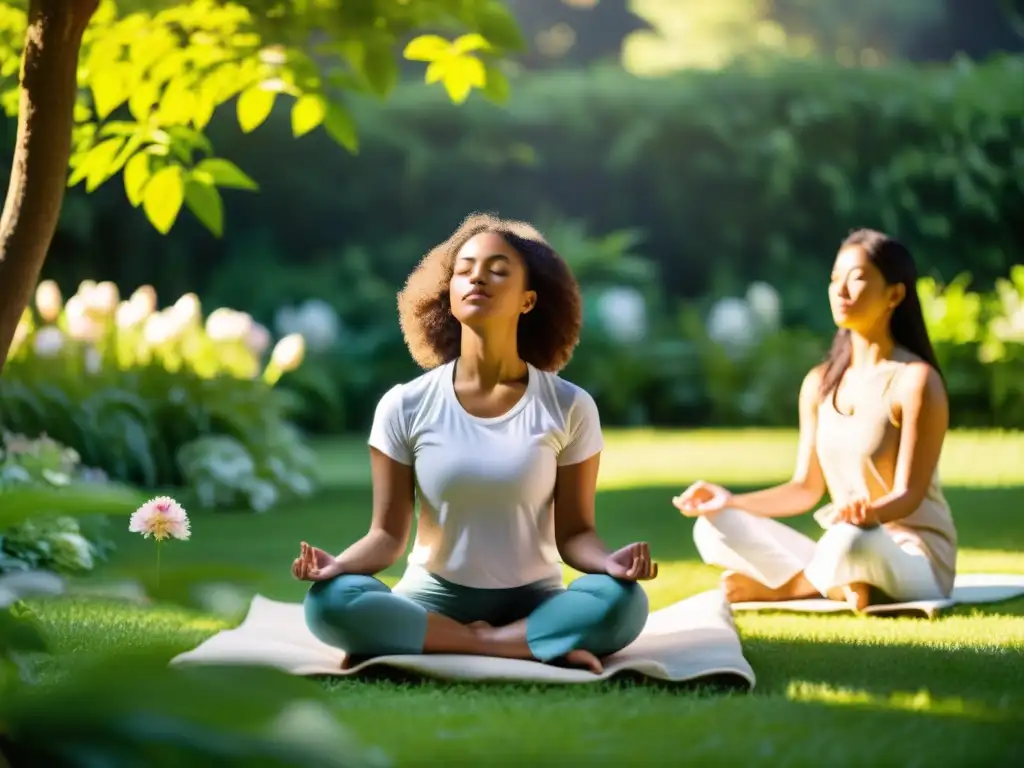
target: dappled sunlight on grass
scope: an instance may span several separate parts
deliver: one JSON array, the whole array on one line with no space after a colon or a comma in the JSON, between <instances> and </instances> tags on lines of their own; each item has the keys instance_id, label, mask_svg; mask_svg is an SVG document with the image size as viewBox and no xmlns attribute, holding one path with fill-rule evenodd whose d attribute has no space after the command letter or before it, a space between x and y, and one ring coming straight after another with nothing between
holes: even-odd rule
<instances>
[{"instance_id":1,"label":"dappled sunlight on grass","mask_svg":"<svg viewBox=\"0 0 1024 768\"><path fill-rule=\"evenodd\" d=\"M735 619L746 655L758 678L753 696L680 695L676 690L618 685L556 687L451 685L434 682L412 685L339 679L328 684L340 716L365 743L381 746L398 766L422 764L424 754L463 764L613 764L694 762L711 765L782 764L794 766L949 764L1003 764L1019 742L1019 713L1024 711L1024 598L993 605L959 607L934 619L772 613L738 614ZM700 562L692 540L693 523L671 507L671 496L697 477L720 481L739 491L788 477L797 439L794 431L611 432L603 462L597 514L599 533L611 547L647 540L660 568L658 579L644 584L653 611L718 585L719 571ZM259 579L250 589L276 599L300 601L309 585L295 581L288 572L301 540L338 552L367 531L372 507L366 442L360 438L330 443L319 453L327 487L319 495L264 515L194 514L192 539L163 552L168 569L208 563L258 569ZM952 435L941 470L960 531L960 571L1024 573L1024 436ZM81 598L34 605L56 647L71 653L70 663L101 650L127 650L152 640L180 653L241 619L195 611ZM127 518L112 527L118 549L110 568L152 563L152 545L127 532ZM813 538L822 533L810 515L786 521ZM404 570L404 557L380 576L393 586ZM62 669L49 665L45 674L53 679ZM567 581L579 575L565 566Z\"/></svg>"},{"instance_id":2,"label":"dappled sunlight on grass","mask_svg":"<svg viewBox=\"0 0 1024 768\"><path fill-rule=\"evenodd\" d=\"M883 710L897 710L924 713L934 716L946 716L991 722L1001 722L1011 718L1012 714L1006 707L994 708L986 704L957 697L936 698L925 689L915 693L897 692L884 696L873 694L868 691L837 687L804 681L792 681L787 688L785 698L797 702L815 702L838 707L853 707Z\"/></svg>"}]
</instances>

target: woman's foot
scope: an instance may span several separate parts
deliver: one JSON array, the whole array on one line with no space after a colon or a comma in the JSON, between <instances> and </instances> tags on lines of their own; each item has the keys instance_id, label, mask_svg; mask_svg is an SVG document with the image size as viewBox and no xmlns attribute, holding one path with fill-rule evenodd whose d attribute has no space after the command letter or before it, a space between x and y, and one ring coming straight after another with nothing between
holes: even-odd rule
<instances>
[{"instance_id":1,"label":"woman's foot","mask_svg":"<svg viewBox=\"0 0 1024 768\"><path fill-rule=\"evenodd\" d=\"M599 676L603 671L603 666L600 660L591 652L582 649L578 649L569 652L564 658L566 663L570 666L587 668L594 674Z\"/></svg>"},{"instance_id":2,"label":"woman's foot","mask_svg":"<svg viewBox=\"0 0 1024 768\"><path fill-rule=\"evenodd\" d=\"M807 580L802 572L793 577L790 581L777 588L771 588L744 574L734 571L725 571L721 578L721 587L728 603L757 602L772 602L820 597L819 593Z\"/></svg>"},{"instance_id":3,"label":"woman's foot","mask_svg":"<svg viewBox=\"0 0 1024 768\"><path fill-rule=\"evenodd\" d=\"M871 590L870 585L863 583L855 583L849 585L835 588L829 591L828 598L841 602L845 602L856 612L861 612L871 605Z\"/></svg>"},{"instance_id":4,"label":"woman's foot","mask_svg":"<svg viewBox=\"0 0 1024 768\"><path fill-rule=\"evenodd\" d=\"M721 586L727 601L731 603L774 601L780 599L776 594L777 590L773 590L754 579L741 573L733 571L725 571L721 577Z\"/></svg>"},{"instance_id":5,"label":"woman's foot","mask_svg":"<svg viewBox=\"0 0 1024 768\"><path fill-rule=\"evenodd\" d=\"M521 620L504 627L495 627L485 621L470 622L466 626L481 636L493 640L497 638L512 635L517 635L525 631L525 622ZM591 652L582 649L578 649L569 652L561 659L566 665L581 668L585 668L597 675L603 673L603 666L599 659Z\"/></svg>"}]
</instances>

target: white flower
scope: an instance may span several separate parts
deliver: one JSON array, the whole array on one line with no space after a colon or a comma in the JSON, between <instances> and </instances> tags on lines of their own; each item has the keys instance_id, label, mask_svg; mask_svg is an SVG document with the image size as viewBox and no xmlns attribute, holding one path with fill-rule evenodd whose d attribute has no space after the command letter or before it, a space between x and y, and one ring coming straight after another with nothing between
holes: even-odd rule
<instances>
[{"instance_id":1,"label":"white flower","mask_svg":"<svg viewBox=\"0 0 1024 768\"><path fill-rule=\"evenodd\" d=\"M178 326L185 327L198 323L201 313L201 304L195 293L186 293L178 299L169 312L171 317Z\"/></svg>"},{"instance_id":2,"label":"white flower","mask_svg":"<svg viewBox=\"0 0 1024 768\"><path fill-rule=\"evenodd\" d=\"M115 314L115 321L118 328L124 330L134 327L143 321L148 314L143 314L137 304L129 300L120 302Z\"/></svg>"},{"instance_id":3,"label":"white flower","mask_svg":"<svg viewBox=\"0 0 1024 768\"><path fill-rule=\"evenodd\" d=\"M744 299L729 297L717 301L710 311L707 322L707 333L711 340L733 351L740 351L746 349L756 341L758 336L758 319L751 307Z\"/></svg>"},{"instance_id":4,"label":"white flower","mask_svg":"<svg viewBox=\"0 0 1024 768\"><path fill-rule=\"evenodd\" d=\"M254 322L251 328L245 339L246 346L252 354L258 357L262 356L270 346L271 338L269 330L261 324Z\"/></svg>"},{"instance_id":5,"label":"white flower","mask_svg":"<svg viewBox=\"0 0 1024 768\"><path fill-rule=\"evenodd\" d=\"M88 312L95 317L104 317L113 314L120 300L120 294L116 284L110 281L103 281L96 285L83 296Z\"/></svg>"},{"instance_id":6,"label":"white flower","mask_svg":"<svg viewBox=\"0 0 1024 768\"><path fill-rule=\"evenodd\" d=\"M44 358L53 358L59 354L64 345L65 338L63 332L58 328L54 326L45 326L37 331L33 337L33 345L36 356Z\"/></svg>"},{"instance_id":7,"label":"white flower","mask_svg":"<svg viewBox=\"0 0 1024 768\"><path fill-rule=\"evenodd\" d=\"M136 289L130 298L130 302L137 305L144 318L156 310L157 298L155 289L152 285L145 284Z\"/></svg>"},{"instance_id":8,"label":"white flower","mask_svg":"<svg viewBox=\"0 0 1024 768\"><path fill-rule=\"evenodd\" d=\"M232 342L244 340L252 328L253 320L251 316L246 313L227 308L218 308L209 315L206 322L206 333L211 340L221 342Z\"/></svg>"},{"instance_id":9,"label":"white flower","mask_svg":"<svg viewBox=\"0 0 1024 768\"><path fill-rule=\"evenodd\" d=\"M61 292L56 282L52 280L45 280L38 285L35 296L36 307L43 321L47 323L54 323L59 316L63 305Z\"/></svg>"},{"instance_id":10,"label":"white flower","mask_svg":"<svg viewBox=\"0 0 1024 768\"><path fill-rule=\"evenodd\" d=\"M143 333L145 341L152 346L160 346L174 339L178 329L176 325L171 318L162 312L157 312L148 316L145 321L143 328Z\"/></svg>"},{"instance_id":11,"label":"white flower","mask_svg":"<svg viewBox=\"0 0 1024 768\"><path fill-rule=\"evenodd\" d=\"M766 328L773 330L777 329L781 322L781 298L773 286L764 282L754 282L748 288L746 295L746 301L755 314Z\"/></svg>"},{"instance_id":12,"label":"white flower","mask_svg":"<svg viewBox=\"0 0 1024 768\"><path fill-rule=\"evenodd\" d=\"M65 308L65 314L68 336L76 341L93 342L98 340L102 333L103 327L90 315L88 305L80 294L76 294L67 301Z\"/></svg>"},{"instance_id":13,"label":"white flower","mask_svg":"<svg viewBox=\"0 0 1024 768\"><path fill-rule=\"evenodd\" d=\"M598 297L598 310L606 333L618 342L625 344L638 342L644 338L647 330L647 310L645 301L641 292L633 288L617 287L605 291Z\"/></svg>"},{"instance_id":14,"label":"white flower","mask_svg":"<svg viewBox=\"0 0 1024 768\"><path fill-rule=\"evenodd\" d=\"M305 349L305 340L300 334L290 334L278 341L273 350L271 357L271 365L282 372L294 371L301 363L304 357Z\"/></svg>"}]
</instances>

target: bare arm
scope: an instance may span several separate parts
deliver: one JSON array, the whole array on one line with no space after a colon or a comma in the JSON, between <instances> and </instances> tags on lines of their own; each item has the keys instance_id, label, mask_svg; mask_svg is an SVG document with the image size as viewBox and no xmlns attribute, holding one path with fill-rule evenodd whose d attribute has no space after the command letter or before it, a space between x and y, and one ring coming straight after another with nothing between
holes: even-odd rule
<instances>
[{"instance_id":1,"label":"bare arm","mask_svg":"<svg viewBox=\"0 0 1024 768\"><path fill-rule=\"evenodd\" d=\"M563 562L582 573L604 573L609 552L596 533L595 522L596 489L600 460L600 453L579 463L558 468L554 496L554 514L556 543Z\"/></svg>"},{"instance_id":2,"label":"bare arm","mask_svg":"<svg viewBox=\"0 0 1024 768\"><path fill-rule=\"evenodd\" d=\"M405 550L412 524L415 497L413 468L392 459L378 450L370 447L373 485L373 509L371 525L368 532L339 555L337 559L340 573L373 575L393 565Z\"/></svg>"},{"instance_id":3,"label":"bare arm","mask_svg":"<svg viewBox=\"0 0 1024 768\"><path fill-rule=\"evenodd\" d=\"M816 442L818 395L821 379L821 368L815 368L805 378L801 387L799 402L799 442L797 462L792 478L789 482L763 490L733 496L729 505L763 517L788 517L803 514L814 508L820 501L826 489L824 477L818 460Z\"/></svg>"},{"instance_id":4,"label":"bare arm","mask_svg":"<svg viewBox=\"0 0 1024 768\"><path fill-rule=\"evenodd\" d=\"M890 493L874 501L871 506L874 518L881 523L891 522L910 515L918 508L924 499L939 461L949 422L948 397L939 373L925 363L916 363L909 366L899 379L896 394L896 409L901 431L893 488Z\"/></svg>"}]
</instances>

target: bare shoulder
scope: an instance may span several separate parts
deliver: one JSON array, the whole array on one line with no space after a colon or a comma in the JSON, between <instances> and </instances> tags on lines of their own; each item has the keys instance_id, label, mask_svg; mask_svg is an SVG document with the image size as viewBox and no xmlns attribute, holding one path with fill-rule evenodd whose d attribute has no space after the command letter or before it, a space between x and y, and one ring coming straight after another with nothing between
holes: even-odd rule
<instances>
[{"instance_id":1,"label":"bare shoulder","mask_svg":"<svg viewBox=\"0 0 1024 768\"><path fill-rule=\"evenodd\" d=\"M905 365L898 378L897 388L900 395L904 398L915 398L920 399L945 398L946 394L944 381L938 371L925 361L912 361Z\"/></svg>"},{"instance_id":2,"label":"bare shoulder","mask_svg":"<svg viewBox=\"0 0 1024 768\"><path fill-rule=\"evenodd\" d=\"M800 393L800 405L816 408L820 399L819 395L827 364L823 363L809 370L805 376L802 383Z\"/></svg>"},{"instance_id":3,"label":"bare shoulder","mask_svg":"<svg viewBox=\"0 0 1024 768\"><path fill-rule=\"evenodd\" d=\"M822 363L810 369L803 379L803 389L812 389L816 391L820 388L827 367L827 363Z\"/></svg>"},{"instance_id":4,"label":"bare shoulder","mask_svg":"<svg viewBox=\"0 0 1024 768\"><path fill-rule=\"evenodd\" d=\"M894 389L893 413L897 423L902 423L905 415L927 416L934 423L948 423L949 413L948 397L943 379L936 369L925 361L913 361L907 363L898 377Z\"/></svg>"}]
</instances>

